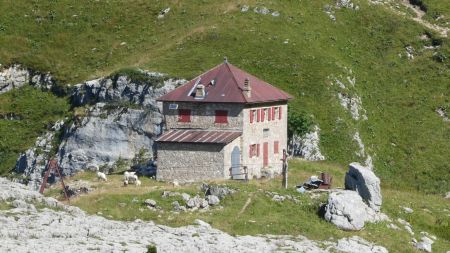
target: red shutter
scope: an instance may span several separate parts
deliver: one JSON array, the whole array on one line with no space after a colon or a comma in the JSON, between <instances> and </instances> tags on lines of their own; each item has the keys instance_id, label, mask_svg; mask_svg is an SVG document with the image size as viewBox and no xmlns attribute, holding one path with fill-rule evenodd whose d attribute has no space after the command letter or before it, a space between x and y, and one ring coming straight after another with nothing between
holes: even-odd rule
<instances>
[{"instance_id":1,"label":"red shutter","mask_svg":"<svg viewBox=\"0 0 450 253\"><path fill-rule=\"evenodd\" d=\"M270 106L267 110L267 115L268 121L274 120L272 118L271 110Z\"/></svg>"},{"instance_id":2,"label":"red shutter","mask_svg":"<svg viewBox=\"0 0 450 253\"><path fill-rule=\"evenodd\" d=\"M260 153L260 144L257 144L257 155L256 153L257 157L259 157Z\"/></svg>"},{"instance_id":3,"label":"red shutter","mask_svg":"<svg viewBox=\"0 0 450 253\"><path fill-rule=\"evenodd\" d=\"M275 120L276 119L275 116L275 107L272 107L271 109L272 119Z\"/></svg>"},{"instance_id":4,"label":"red shutter","mask_svg":"<svg viewBox=\"0 0 450 253\"><path fill-rule=\"evenodd\" d=\"M257 122L260 122L260 109L257 109Z\"/></svg>"},{"instance_id":5,"label":"red shutter","mask_svg":"<svg viewBox=\"0 0 450 253\"><path fill-rule=\"evenodd\" d=\"M261 122L264 122L265 118L265 110L263 109L261 109Z\"/></svg>"},{"instance_id":6,"label":"red shutter","mask_svg":"<svg viewBox=\"0 0 450 253\"><path fill-rule=\"evenodd\" d=\"M250 123L253 123L254 119L253 116L254 118L254 110L250 110Z\"/></svg>"},{"instance_id":7,"label":"red shutter","mask_svg":"<svg viewBox=\"0 0 450 253\"><path fill-rule=\"evenodd\" d=\"M178 122L191 122L191 110L189 109L179 109L178 112Z\"/></svg>"},{"instance_id":8,"label":"red shutter","mask_svg":"<svg viewBox=\"0 0 450 253\"><path fill-rule=\"evenodd\" d=\"M228 111L224 110L216 110L215 113L215 123L228 123L227 117L228 115Z\"/></svg>"},{"instance_id":9,"label":"red shutter","mask_svg":"<svg viewBox=\"0 0 450 253\"><path fill-rule=\"evenodd\" d=\"M249 157L252 158L252 152L253 154L252 150L253 151L252 149L252 145L249 145Z\"/></svg>"},{"instance_id":10,"label":"red shutter","mask_svg":"<svg viewBox=\"0 0 450 253\"><path fill-rule=\"evenodd\" d=\"M279 107L279 118L281 121L282 117L282 107Z\"/></svg>"},{"instance_id":11,"label":"red shutter","mask_svg":"<svg viewBox=\"0 0 450 253\"><path fill-rule=\"evenodd\" d=\"M279 142L278 141L274 141L274 154L278 154L279 152Z\"/></svg>"}]
</instances>

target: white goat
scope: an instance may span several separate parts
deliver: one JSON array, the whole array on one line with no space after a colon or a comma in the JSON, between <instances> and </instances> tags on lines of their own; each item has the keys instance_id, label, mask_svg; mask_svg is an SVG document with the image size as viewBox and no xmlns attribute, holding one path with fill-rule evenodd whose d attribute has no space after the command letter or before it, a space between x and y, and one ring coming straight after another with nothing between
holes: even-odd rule
<instances>
[{"instance_id":1,"label":"white goat","mask_svg":"<svg viewBox=\"0 0 450 253\"><path fill-rule=\"evenodd\" d=\"M141 182L138 178L135 182L136 187L137 186L141 186Z\"/></svg>"},{"instance_id":2,"label":"white goat","mask_svg":"<svg viewBox=\"0 0 450 253\"><path fill-rule=\"evenodd\" d=\"M123 182L124 186L127 186L128 184L128 180L124 180Z\"/></svg>"},{"instance_id":3,"label":"white goat","mask_svg":"<svg viewBox=\"0 0 450 253\"><path fill-rule=\"evenodd\" d=\"M108 181L107 180L106 174L101 172L97 171L97 178L100 180Z\"/></svg>"},{"instance_id":4,"label":"white goat","mask_svg":"<svg viewBox=\"0 0 450 253\"><path fill-rule=\"evenodd\" d=\"M131 180L129 179L133 180L136 172L129 172L125 171L124 174L124 180Z\"/></svg>"}]
</instances>

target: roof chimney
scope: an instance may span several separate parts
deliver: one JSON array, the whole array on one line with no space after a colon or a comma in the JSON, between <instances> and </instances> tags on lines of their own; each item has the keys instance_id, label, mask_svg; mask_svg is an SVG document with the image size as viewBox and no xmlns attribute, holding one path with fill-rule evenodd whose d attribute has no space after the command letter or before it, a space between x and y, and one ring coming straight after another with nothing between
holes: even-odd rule
<instances>
[{"instance_id":1,"label":"roof chimney","mask_svg":"<svg viewBox=\"0 0 450 253\"><path fill-rule=\"evenodd\" d=\"M198 84L196 87L195 95L195 99L201 99L205 98L205 86L201 84Z\"/></svg>"},{"instance_id":2,"label":"roof chimney","mask_svg":"<svg viewBox=\"0 0 450 253\"><path fill-rule=\"evenodd\" d=\"M251 96L251 87L250 82L248 78L246 78L244 82L243 91L244 95L248 98L252 97Z\"/></svg>"}]
</instances>

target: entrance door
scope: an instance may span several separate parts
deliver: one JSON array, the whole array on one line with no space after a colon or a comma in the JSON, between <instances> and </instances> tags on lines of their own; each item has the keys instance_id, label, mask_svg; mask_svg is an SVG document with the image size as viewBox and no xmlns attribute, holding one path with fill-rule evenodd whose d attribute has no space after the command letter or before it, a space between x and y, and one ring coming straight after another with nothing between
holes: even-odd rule
<instances>
[{"instance_id":1,"label":"entrance door","mask_svg":"<svg viewBox=\"0 0 450 253\"><path fill-rule=\"evenodd\" d=\"M242 171L241 172L240 157L240 151L238 146L235 146L232 151L231 156L231 166L232 170L231 171L232 175L232 179L243 179L245 178Z\"/></svg>"},{"instance_id":2,"label":"entrance door","mask_svg":"<svg viewBox=\"0 0 450 253\"><path fill-rule=\"evenodd\" d=\"M268 167L268 142L264 142L263 145L263 167Z\"/></svg>"}]
</instances>

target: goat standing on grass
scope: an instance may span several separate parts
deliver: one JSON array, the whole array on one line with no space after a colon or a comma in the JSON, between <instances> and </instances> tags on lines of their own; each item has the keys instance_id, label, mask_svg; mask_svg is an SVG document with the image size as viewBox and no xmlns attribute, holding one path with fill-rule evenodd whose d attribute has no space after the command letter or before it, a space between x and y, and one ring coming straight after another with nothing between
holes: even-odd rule
<instances>
[{"instance_id":1,"label":"goat standing on grass","mask_svg":"<svg viewBox=\"0 0 450 253\"><path fill-rule=\"evenodd\" d=\"M99 171L99 167L96 165L94 165L96 171L97 179L100 180L107 181L107 178L105 173Z\"/></svg>"}]
</instances>

